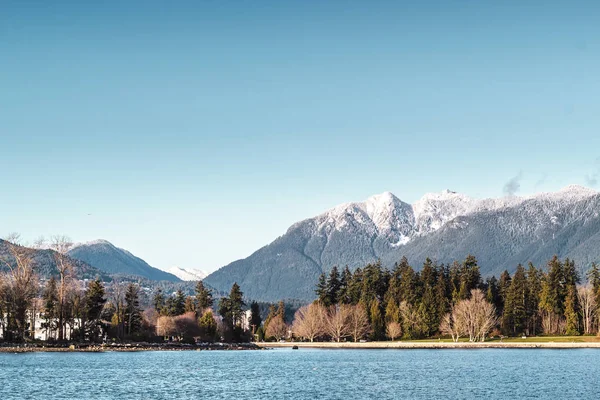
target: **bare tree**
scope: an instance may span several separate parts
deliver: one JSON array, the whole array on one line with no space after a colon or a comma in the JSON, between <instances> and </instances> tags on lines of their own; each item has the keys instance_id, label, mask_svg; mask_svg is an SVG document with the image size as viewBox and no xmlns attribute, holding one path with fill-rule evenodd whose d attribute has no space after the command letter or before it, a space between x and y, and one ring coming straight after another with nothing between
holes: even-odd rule
<instances>
[{"instance_id":1,"label":"bare tree","mask_svg":"<svg viewBox=\"0 0 600 400\"><path fill-rule=\"evenodd\" d=\"M33 266L34 250L30 248L20 245L20 235L16 234L11 234L5 239L8 249L8 255L3 257L2 260L7 267L9 271L5 276L5 282L3 292L7 300L6 305L10 305L10 309L6 310L10 316L6 325L8 331L10 331L9 338L19 340L28 337L27 326L27 314L37 293L37 277L34 272ZM14 320L15 326L13 331L10 320ZM10 337L14 331L16 337Z\"/></svg>"},{"instance_id":2,"label":"bare tree","mask_svg":"<svg viewBox=\"0 0 600 400\"><path fill-rule=\"evenodd\" d=\"M349 320L349 329L350 335L355 343L357 342L368 334L371 330L366 310L362 304L358 304L351 307L351 312Z\"/></svg>"},{"instance_id":3,"label":"bare tree","mask_svg":"<svg viewBox=\"0 0 600 400\"><path fill-rule=\"evenodd\" d=\"M73 246L72 242L67 236L61 235L55 235L50 240L50 247L53 251L53 255L59 275L58 300L57 308L58 320L58 336L59 340L64 340L67 320L69 319L67 313L67 297L69 296L68 289L73 279L73 266L72 259L66 254Z\"/></svg>"},{"instance_id":4,"label":"bare tree","mask_svg":"<svg viewBox=\"0 0 600 400\"><path fill-rule=\"evenodd\" d=\"M345 337L350 334L350 318L352 311L350 305L341 304L343 305L334 305L329 308L326 317L326 333L329 334L334 341L339 342Z\"/></svg>"},{"instance_id":5,"label":"bare tree","mask_svg":"<svg viewBox=\"0 0 600 400\"><path fill-rule=\"evenodd\" d=\"M591 334L594 330L594 322L596 318L597 312L597 306L595 296L593 288L589 285L578 287L577 292L578 298L580 305L580 312L582 317L584 332L586 334Z\"/></svg>"},{"instance_id":6,"label":"bare tree","mask_svg":"<svg viewBox=\"0 0 600 400\"><path fill-rule=\"evenodd\" d=\"M198 337L201 334L195 312L191 311L184 314L174 317L174 321L177 334L180 340L188 338Z\"/></svg>"},{"instance_id":7,"label":"bare tree","mask_svg":"<svg viewBox=\"0 0 600 400\"><path fill-rule=\"evenodd\" d=\"M316 302L300 308L296 313L292 327L294 334L300 337L308 339L312 343L315 338L321 335L325 332L325 308L319 303Z\"/></svg>"},{"instance_id":8,"label":"bare tree","mask_svg":"<svg viewBox=\"0 0 600 400\"><path fill-rule=\"evenodd\" d=\"M113 325L116 325L119 338L123 339L125 332L125 323L124 319L125 311L125 293L126 289L125 285L116 281L113 281L110 292L111 296L111 301L115 307L115 313L113 317Z\"/></svg>"},{"instance_id":9,"label":"bare tree","mask_svg":"<svg viewBox=\"0 0 600 400\"><path fill-rule=\"evenodd\" d=\"M285 337L288 332L288 326L284 321L282 315L278 315L271 319L268 325L265 333L267 337L274 337L278 341Z\"/></svg>"},{"instance_id":10,"label":"bare tree","mask_svg":"<svg viewBox=\"0 0 600 400\"><path fill-rule=\"evenodd\" d=\"M6 336L7 329L6 322L8 315L8 304L9 306L8 297L8 286L6 280L5 274L0 274L0 329Z\"/></svg>"},{"instance_id":11,"label":"bare tree","mask_svg":"<svg viewBox=\"0 0 600 400\"><path fill-rule=\"evenodd\" d=\"M457 329L469 336L469 341L484 341L486 336L497 323L497 319L495 309L491 303L487 302L482 291L478 289L471 290L471 298L461 301L454 306L452 310L452 316Z\"/></svg>"},{"instance_id":12,"label":"bare tree","mask_svg":"<svg viewBox=\"0 0 600 400\"><path fill-rule=\"evenodd\" d=\"M157 318L156 325L156 334L159 336L165 337L175 336L177 332L177 328L176 326L174 317L166 316L161 316Z\"/></svg>"},{"instance_id":13,"label":"bare tree","mask_svg":"<svg viewBox=\"0 0 600 400\"><path fill-rule=\"evenodd\" d=\"M401 325L397 322L392 322L394 321L387 323L386 332L388 337L393 341L402 335L402 330Z\"/></svg>"},{"instance_id":14,"label":"bare tree","mask_svg":"<svg viewBox=\"0 0 600 400\"><path fill-rule=\"evenodd\" d=\"M422 329L422 318L417 307L414 306L403 300L400 304L399 311L404 328L405 337L412 338L418 337L421 333Z\"/></svg>"},{"instance_id":15,"label":"bare tree","mask_svg":"<svg viewBox=\"0 0 600 400\"><path fill-rule=\"evenodd\" d=\"M455 319L457 318L455 311L451 313L447 313L442 319L440 327L441 334L450 335L454 342L458 342L460 337L463 332L462 331L463 324Z\"/></svg>"}]
</instances>

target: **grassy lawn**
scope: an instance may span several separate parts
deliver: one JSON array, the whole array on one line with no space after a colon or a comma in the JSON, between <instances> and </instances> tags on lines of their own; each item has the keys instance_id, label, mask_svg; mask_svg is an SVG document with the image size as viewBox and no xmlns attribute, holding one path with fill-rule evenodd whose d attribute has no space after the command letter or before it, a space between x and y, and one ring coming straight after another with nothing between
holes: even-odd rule
<instances>
[{"instance_id":1,"label":"grassy lawn","mask_svg":"<svg viewBox=\"0 0 600 400\"><path fill-rule=\"evenodd\" d=\"M531 342L535 343L546 342L600 342L600 338L596 336L538 336L534 337L528 337L524 339L520 337L506 337L502 339L495 337L490 339L486 339L486 342L502 342L509 343L520 342L524 343ZM452 342L452 339L448 338L443 338L441 339L427 339L407 341L409 340L403 340L403 342ZM460 338L458 342L469 342L468 338Z\"/></svg>"}]
</instances>

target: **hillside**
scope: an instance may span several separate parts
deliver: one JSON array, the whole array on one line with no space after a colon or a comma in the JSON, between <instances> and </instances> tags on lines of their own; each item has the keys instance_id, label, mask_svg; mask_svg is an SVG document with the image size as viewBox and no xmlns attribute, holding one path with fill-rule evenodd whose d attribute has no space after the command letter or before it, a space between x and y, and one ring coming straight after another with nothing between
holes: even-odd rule
<instances>
[{"instance_id":1,"label":"hillside","mask_svg":"<svg viewBox=\"0 0 600 400\"><path fill-rule=\"evenodd\" d=\"M497 274L505 269L514 270L517 264L531 261L537 265L544 265L555 253L561 257L570 257L583 266L600 259L600 193L578 186L570 186L554 193L544 193L526 197L511 197L478 200L448 190L440 193L427 194L412 205L405 203L389 192L374 196L364 202L342 204L320 215L292 225L284 235L244 259L233 262L209 275L204 281L221 291L238 282L249 297L267 301L289 298L309 300L314 297L314 285L320 273L329 271L333 265L349 265L352 269L379 259L389 268L405 255L417 269L427 256L445 263L464 259L466 255L473 254L478 258L483 276Z\"/></svg>"},{"instance_id":2,"label":"hillside","mask_svg":"<svg viewBox=\"0 0 600 400\"><path fill-rule=\"evenodd\" d=\"M143 277L157 281L163 280L177 282L182 280L172 274L150 266L143 260L135 256L128 251L117 247L105 240L97 240L95 241L76 245L67 253L73 258L82 261L109 274L134 275Z\"/></svg>"}]
</instances>

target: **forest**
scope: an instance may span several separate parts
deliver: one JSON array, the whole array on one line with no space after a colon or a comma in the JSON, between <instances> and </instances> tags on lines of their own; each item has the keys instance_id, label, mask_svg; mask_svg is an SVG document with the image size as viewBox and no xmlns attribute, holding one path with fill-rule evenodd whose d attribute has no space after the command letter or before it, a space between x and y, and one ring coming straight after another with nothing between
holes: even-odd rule
<instances>
[{"instance_id":1,"label":"forest","mask_svg":"<svg viewBox=\"0 0 600 400\"><path fill-rule=\"evenodd\" d=\"M315 289L315 301L307 305L259 303L245 299L241 288L235 282L228 294L215 299L213 292L199 280L193 294L183 292L165 293L159 289L152 293L145 293L146 288L131 282L103 282L100 278L81 280L75 278L73 260L66 255L67 241L57 240L52 247L58 274L45 280L39 278L34 267L34 250L8 241L9 259L2 259L8 268L0 276L0 337L8 342L37 340L66 341L159 341L170 340L194 342L269 340L287 339L312 341L409 340L446 337L457 340L483 341L493 336L596 335L599 329L600 269L594 262L582 278L573 260L554 257L543 267L518 265L512 275L506 270L498 277L482 278L477 259L469 254L464 261L446 265L427 260L416 270L405 257L390 270L377 262L355 269L332 267L329 273L321 275ZM140 306L140 298L151 296L151 306Z\"/></svg>"},{"instance_id":2,"label":"forest","mask_svg":"<svg viewBox=\"0 0 600 400\"><path fill-rule=\"evenodd\" d=\"M518 265L513 275L506 270L498 277L482 278L476 257L470 255L463 261L445 265L436 263L427 258L418 272L404 258L389 271L377 262L352 271L347 267L341 271L334 266L328 275L322 274L317 285L315 302L299 309L291 323L291 330L295 337L306 340L372 340L419 339L449 337L456 341L463 337L473 341L482 341L491 336L596 335L599 328L600 272L597 264L593 263L585 275L584 285L573 260L553 257L543 269L530 264L526 267ZM282 337L283 328L272 329L268 318L265 327L266 336ZM280 327L286 321L276 321Z\"/></svg>"}]
</instances>

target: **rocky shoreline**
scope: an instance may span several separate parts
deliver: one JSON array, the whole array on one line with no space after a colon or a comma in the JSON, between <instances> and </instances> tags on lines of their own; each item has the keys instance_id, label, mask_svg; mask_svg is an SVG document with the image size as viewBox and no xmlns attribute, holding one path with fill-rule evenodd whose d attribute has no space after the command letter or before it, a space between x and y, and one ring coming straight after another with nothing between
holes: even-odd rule
<instances>
[{"instance_id":1,"label":"rocky shoreline","mask_svg":"<svg viewBox=\"0 0 600 400\"><path fill-rule=\"evenodd\" d=\"M127 352L150 351L190 351L225 350L261 350L263 348L253 343L209 343L200 344L164 343L135 343L87 344L38 344L27 343L23 344L0 344L0 353L21 353L44 352Z\"/></svg>"}]
</instances>

